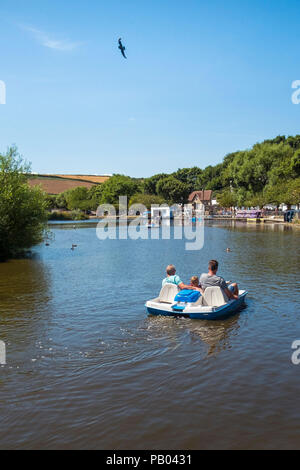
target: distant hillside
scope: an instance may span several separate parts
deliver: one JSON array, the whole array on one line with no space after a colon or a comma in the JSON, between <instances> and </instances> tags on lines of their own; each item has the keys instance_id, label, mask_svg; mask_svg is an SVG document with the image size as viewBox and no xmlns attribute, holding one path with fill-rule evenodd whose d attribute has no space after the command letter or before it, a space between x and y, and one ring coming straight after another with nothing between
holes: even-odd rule
<instances>
[{"instance_id":1,"label":"distant hillside","mask_svg":"<svg viewBox=\"0 0 300 470\"><path fill-rule=\"evenodd\" d=\"M94 186L101 184L109 179L109 176L82 175L31 175L28 180L30 186L35 186L40 185L45 192L50 195L56 195L68 190L83 186L89 189Z\"/></svg>"},{"instance_id":2,"label":"distant hillside","mask_svg":"<svg viewBox=\"0 0 300 470\"><path fill-rule=\"evenodd\" d=\"M100 184L105 182L106 181L110 178L110 176L92 175L48 175L66 179L78 180L83 181L95 183Z\"/></svg>"}]
</instances>

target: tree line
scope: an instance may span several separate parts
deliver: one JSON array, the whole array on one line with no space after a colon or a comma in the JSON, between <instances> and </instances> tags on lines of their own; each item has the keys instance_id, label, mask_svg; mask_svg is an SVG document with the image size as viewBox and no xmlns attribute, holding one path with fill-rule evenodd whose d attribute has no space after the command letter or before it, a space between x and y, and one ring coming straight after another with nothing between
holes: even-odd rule
<instances>
[{"instance_id":1,"label":"tree line","mask_svg":"<svg viewBox=\"0 0 300 470\"><path fill-rule=\"evenodd\" d=\"M122 175L115 175L103 184L89 188L79 187L56 196L49 197L49 203L54 208L63 208L71 210L96 210L98 205L107 203L117 205L120 196L127 195L130 204L137 202L142 203L148 208L155 203L186 203L191 192L197 190L210 189L222 207L262 207L268 204L278 206L283 203L289 205L300 204L300 135L293 137L278 136L274 139L255 144L251 149L231 153L225 156L222 163L202 169L196 166L192 168L184 168L170 174L163 173L147 178L137 179Z\"/></svg>"},{"instance_id":2,"label":"tree line","mask_svg":"<svg viewBox=\"0 0 300 470\"><path fill-rule=\"evenodd\" d=\"M46 223L51 209L65 209L79 212L79 214L96 209L101 204L112 204L117 207L120 196L128 195L129 204L140 203L149 208L153 204L172 203L186 203L191 192L195 190L210 189L222 207L261 207L268 204L278 206L282 203L289 205L300 204L300 134L293 137L278 136L274 139L255 144L252 148L231 153L225 156L222 163L202 169L196 166L192 168L184 168L170 174L163 173L147 178L133 178L122 175L114 175L103 184L94 186L90 189L79 187L55 196L46 195L39 187L30 187L27 181L31 174L30 166L22 160L15 146L11 148L0 157L0 259L13 256L42 241L46 230Z\"/></svg>"}]
</instances>

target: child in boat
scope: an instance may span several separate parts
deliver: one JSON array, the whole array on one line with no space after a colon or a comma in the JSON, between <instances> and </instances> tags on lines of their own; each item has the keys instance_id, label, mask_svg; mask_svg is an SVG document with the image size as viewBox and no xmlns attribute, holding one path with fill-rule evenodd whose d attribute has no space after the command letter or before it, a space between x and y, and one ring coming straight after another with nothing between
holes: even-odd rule
<instances>
[{"instance_id":1,"label":"child in boat","mask_svg":"<svg viewBox=\"0 0 300 470\"><path fill-rule=\"evenodd\" d=\"M192 276L190 280L190 286L192 286L202 294L204 294L204 292L199 282L199 277L197 276Z\"/></svg>"}]
</instances>

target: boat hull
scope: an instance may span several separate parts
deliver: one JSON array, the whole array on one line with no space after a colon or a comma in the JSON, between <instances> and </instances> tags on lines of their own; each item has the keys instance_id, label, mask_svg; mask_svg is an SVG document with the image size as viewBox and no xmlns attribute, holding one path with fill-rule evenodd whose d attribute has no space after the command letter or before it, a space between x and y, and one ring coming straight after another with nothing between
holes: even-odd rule
<instances>
[{"instance_id":1,"label":"boat hull","mask_svg":"<svg viewBox=\"0 0 300 470\"><path fill-rule=\"evenodd\" d=\"M224 305L219 307L194 307L190 306L181 311L175 310L171 304L163 304L156 302L150 301L145 304L146 308L149 315L162 316L178 317L182 317L186 318L204 320L216 320L228 317L235 314L243 307L247 293L248 292L244 291L240 294L238 299L230 301Z\"/></svg>"}]
</instances>

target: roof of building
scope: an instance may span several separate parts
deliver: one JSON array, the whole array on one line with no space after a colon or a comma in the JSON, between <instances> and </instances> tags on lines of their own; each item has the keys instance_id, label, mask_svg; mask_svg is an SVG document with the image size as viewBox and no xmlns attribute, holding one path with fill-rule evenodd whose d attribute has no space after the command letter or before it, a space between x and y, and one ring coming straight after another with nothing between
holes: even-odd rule
<instances>
[{"instance_id":1,"label":"roof of building","mask_svg":"<svg viewBox=\"0 0 300 470\"><path fill-rule=\"evenodd\" d=\"M195 191L191 193L188 199L189 202L193 202L196 197L198 197L199 200L203 202L210 202L212 198L212 190L203 190L201 191Z\"/></svg>"}]
</instances>

